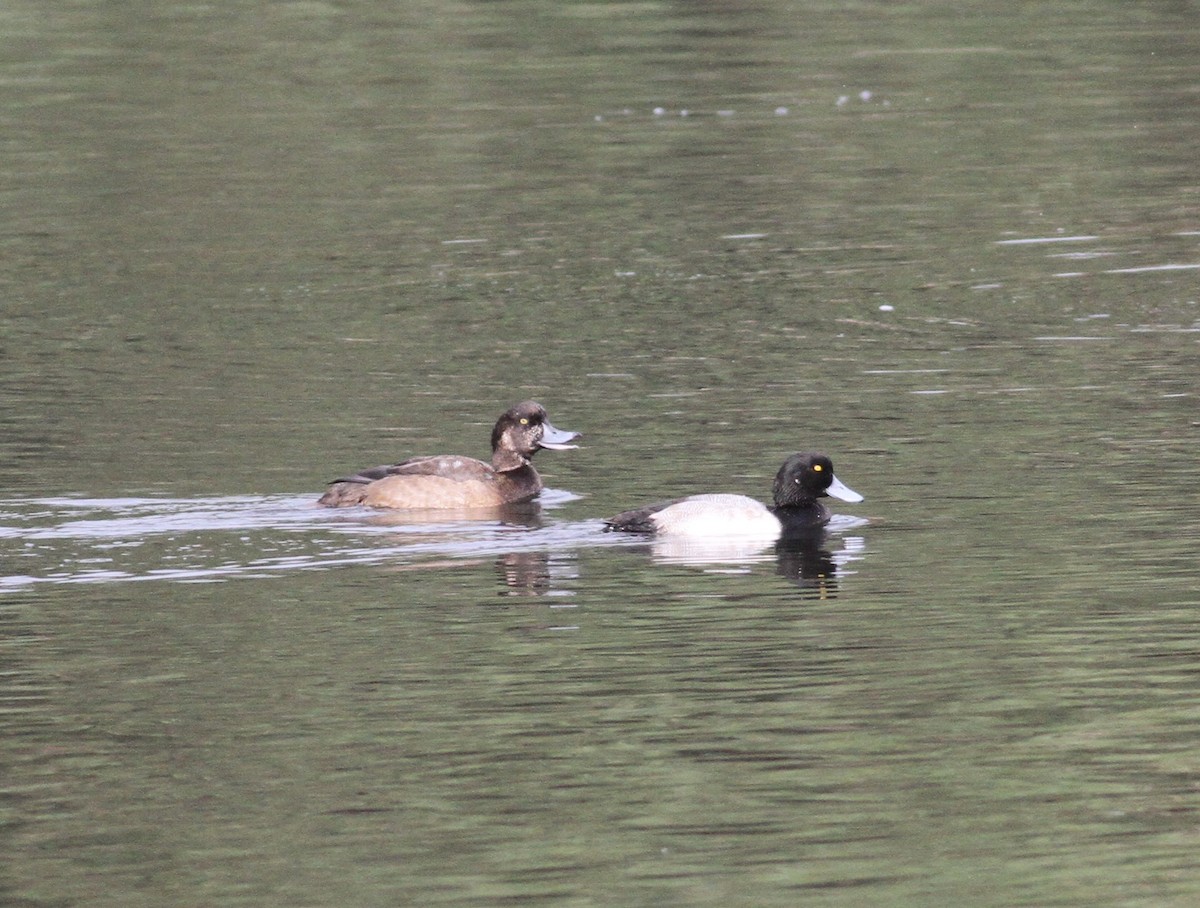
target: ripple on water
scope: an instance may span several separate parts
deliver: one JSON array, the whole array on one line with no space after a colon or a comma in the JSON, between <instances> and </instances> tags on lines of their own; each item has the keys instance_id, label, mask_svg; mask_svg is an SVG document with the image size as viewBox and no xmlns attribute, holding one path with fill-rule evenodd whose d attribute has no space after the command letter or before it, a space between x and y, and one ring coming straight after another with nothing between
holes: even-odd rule
<instances>
[{"instance_id":1,"label":"ripple on water","mask_svg":"<svg viewBox=\"0 0 1200 908\"><path fill-rule=\"evenodd\" d=\"M331 510L314 507L311 497L274 496L179 499L122 498L116 499L51 498L10 500L0 503L0 552L10 569L0 576L0 589L22 589L38 584L79 584L150 580L196 583L277 575L282 572L374 564L439 556L466 558L571 546L590 539L596 545L622 542L600 532L599 523L557 523L547 513L576 497L570 493L548 490L539 508L503 517L429 512L421 515L380 513L357 509Z\"/></svg>"}]
</instances>

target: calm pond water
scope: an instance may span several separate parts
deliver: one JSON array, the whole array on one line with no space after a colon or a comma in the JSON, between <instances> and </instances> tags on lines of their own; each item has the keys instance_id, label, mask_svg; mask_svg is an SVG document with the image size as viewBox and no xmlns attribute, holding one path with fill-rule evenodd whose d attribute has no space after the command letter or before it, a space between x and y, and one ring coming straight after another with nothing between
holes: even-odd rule
<instances>
[{"instance_id":1,"label":"calm pond water","mask_svg":"<svg viewBox=\"0 0 1200 908\"><path fill-rule=\"evenodd\" d=\"M1198 413L1200 386L1200 38L1192 5L1081 1L977 9L949 3L756 3L741 7L600 3L393 4L7 4L1 12L0 642L0 903L25 906L750 905L1193 905L1200 896L1200 621ZM585 439L579 451L542 453L543 503L508 520L406 519L312 507L327 479L416 453L483 454L496 415L529 396ZM599 518L662 497L718 490L764 497L783 457L823 449L865 502L843 505L823 538L781 549L683 550L602 533Z\"/></svg>"}]
</instances>

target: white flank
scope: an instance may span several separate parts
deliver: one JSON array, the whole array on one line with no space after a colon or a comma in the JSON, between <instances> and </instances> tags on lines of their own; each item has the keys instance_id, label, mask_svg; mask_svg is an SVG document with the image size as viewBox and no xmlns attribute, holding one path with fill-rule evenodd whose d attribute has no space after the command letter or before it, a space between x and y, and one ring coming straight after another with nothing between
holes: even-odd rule
<instances>
[{"instance_id":1,"label":"white flank","mask_svg":"<svg viewBox=\"0 0 1200 908\"><path fill-rule=\"evenodd\" d=\"M703 494L689 497L652 515L660 535L716 538L731 537L762 539L772 541L780 535L782 527L779 521L763 504L749 497L731 494Z\"/></svg>"}]
</instances>

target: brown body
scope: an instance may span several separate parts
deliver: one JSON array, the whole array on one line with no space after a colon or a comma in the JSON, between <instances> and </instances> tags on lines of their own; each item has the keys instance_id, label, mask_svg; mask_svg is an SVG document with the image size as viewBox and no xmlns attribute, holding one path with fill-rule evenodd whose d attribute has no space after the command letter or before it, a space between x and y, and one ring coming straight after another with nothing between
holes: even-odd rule
<instances>
[{"instance_id":1,"label":"brown body","mask_svg":"<svg viewBox=\"0 0 1200 908\"><path fill-rule=\"evenodd\" d=\"M433 509L463 509L490 508L528 501L536 497L544 486L533 465L526 464L514 470L498 472L490 465L474 459L449 455L413 459L384 469L389 473L367 482L348 480L332 483L318 503L325 506L340 507L359 505L382 508Z\"/></svg>"}]
</instances>

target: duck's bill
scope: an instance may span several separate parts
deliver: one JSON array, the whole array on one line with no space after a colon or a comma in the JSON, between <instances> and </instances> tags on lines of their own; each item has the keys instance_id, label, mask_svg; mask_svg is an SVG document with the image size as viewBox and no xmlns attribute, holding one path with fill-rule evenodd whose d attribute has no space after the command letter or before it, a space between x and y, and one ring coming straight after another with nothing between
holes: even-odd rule
<instances>
[{"instance_id":1,"label":"duck's bill","mask_svg":"<svg viewBox=\"0 0 1200 908\"><path fill-rule=\"evenodd\" d=\"M826 494L843 501L850 502L860 502L864 500L862 495L856 492L844 484L834 476L831 484L826 490Z\"/></svg>"},{"instance_id":2,"label":"duck's bill","mask_svg":"<svg viewBox=\"0 0 1200 908\"><path fill-rule=\"evenodd\" d=\"M579 446L568 443L580 437L580 433L561 430L554 427L548 422L544 422L542 426L543 430L542 437L538 443L540 447L553 450L561 450L574 449Z\"/></svg>"}]
</instances>

